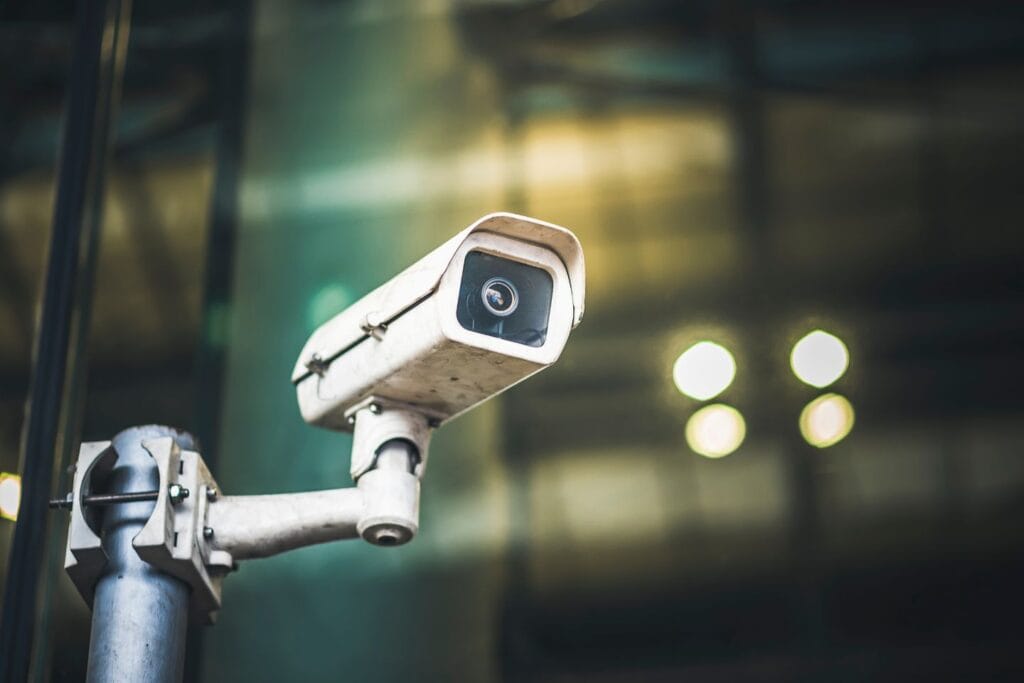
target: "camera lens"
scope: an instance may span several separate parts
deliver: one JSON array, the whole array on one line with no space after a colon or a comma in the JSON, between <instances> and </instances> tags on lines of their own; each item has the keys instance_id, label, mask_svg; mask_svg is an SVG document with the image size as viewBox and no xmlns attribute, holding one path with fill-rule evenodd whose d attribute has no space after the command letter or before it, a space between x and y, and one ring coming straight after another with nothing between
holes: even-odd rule
<instances>
[{"instance_id":1,"label":"camera lens","mask_svg":"<svg viewBox=\"0 0 1024 683\"><path fill-rule=\"evenodd\" d=\"M481 290L481 298L486 309L495 316L503 317L511 315L516 309L519 303L518 293L514 285L504 278L495 277L486 281Z\"/></svg>"},{"instance_id":2,"label":"camera lens","mask_svg":"<svg viewBox=\"0 0 1024 683\"><path fill-rule=\"evenodd\" d=\"M456 311L457 322L466 330L526 346L540 347L545 344L551 311L554 280L550 273L541 268L479 251L470 251L465 255Z\"/></svg>"}]
</instances>

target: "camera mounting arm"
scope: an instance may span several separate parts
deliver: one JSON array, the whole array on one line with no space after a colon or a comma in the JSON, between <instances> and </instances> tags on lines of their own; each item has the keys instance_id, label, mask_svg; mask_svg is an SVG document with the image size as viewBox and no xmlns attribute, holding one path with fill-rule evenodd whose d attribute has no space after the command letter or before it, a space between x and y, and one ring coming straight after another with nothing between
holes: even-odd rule
<instances>
[{"instance_id":1,"label":"camera mounting arm","mask_svg":"<svg viewBox=\"0 0 1024 683\"><path fill-rule=\"evenodd\" d=\"M361 537L371 543L384 546L402 545L412 539L418 529L420 477L425 466L431 419L401 404L373 399L353 410L349 420L354 430L351 472L356 487L287 494L221 497L212 499L201 534L212 551L228 553L233 561L270 556L300 547L332 541Z\"/></svg>"},{"instance_id":2,"label":"camera mounting arm","mask_svg":"<svg viewBox=\"0 0 1024 683\"><path fill-rule=\"evenodd\" d=\"M156 470L158 485L153 491L107 492L112 470L118 466L118 452L111 442L82 443L71 495L50 505L71 508L65 568L82 595L90 605L98 579L108 571L108 554L103 545L104 508L156 501L130 543L140 559L161 571L191 586L191 614L200 621L212 621L220 607L222 579L243 560L267 557L301 547L337 540L360 538L379 546L396 546L410 541L418 530L420 478L425 464L432 419L399 404L374 400L352 412L354 435L352 472L355 486L329 490L270 495L222 496L200 453L184 449L170 436L141 440L140 448L152 457L147 468Z\"/></svg>"},{"instance_id":3,"label":"camera mounting arm","mask_svg":"<svg viewBox=\"0 0 1024 683\"><path fill-rule=\"evenodd\" d=\"M430 433L429 418L397 404L374 399L352 412L354 433L351 471L356 487L289 494L247 496L229 496L215 499L210 505L204 533L211 548L228 553L236 560L270 556L296 548L330 541L361 537L374 545L391 546L409 542L418 530L419 480L425 464Z\"/></svg>"}]
</instances>

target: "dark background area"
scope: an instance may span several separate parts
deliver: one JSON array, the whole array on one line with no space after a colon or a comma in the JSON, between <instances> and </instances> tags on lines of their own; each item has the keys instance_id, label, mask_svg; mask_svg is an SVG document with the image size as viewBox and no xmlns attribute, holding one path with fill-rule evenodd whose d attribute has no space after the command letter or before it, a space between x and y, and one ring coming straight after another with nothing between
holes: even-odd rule
<instances>
[{"instance_id":1,"label":"dark background area","mask_svg":"<svg viewBox=\"0 0 1024 683\"><path fill-rule=\"evenodd\" d=\"M68 409L69 441L105 439L133 423L169 423L198 433L219 482L232 494L344 486L348 440L301 424L287 376L309 331L484 212L508 209L567 226L581 237L588 263L588 311L558 365L439 432L424 487L422 533L412 545L392 551L344 543L246 565L227 581L221 624L192 634L189 677L232 680L787 681L1014 680L1022 676L1024 542L1024 245L1019 204L1024 173L1024 10L1016 3L544 1L147 3L136 1L107 180L87 355L76 360L85 387ZM56 2L12 2L0 7L0 471L17 473L70 65L75 6ZM714 461L692 452L683 437L687 420L701 405L672 386L672 361L701 338L726 345L736 357L737 378L719 399L743 413L747 437L736 452ZM88 645L88 611L61 571L65 517L53 514L33 661L36 680L81 680ZM788 359L794 341L818 326L844 339L851 369L833 385L857 410L852 433L829 449L808 446L796 425L802 407L821 393L793 378ZM14 522L0 519L0 569L6 567Z\"/></svg>"}]
</instances>

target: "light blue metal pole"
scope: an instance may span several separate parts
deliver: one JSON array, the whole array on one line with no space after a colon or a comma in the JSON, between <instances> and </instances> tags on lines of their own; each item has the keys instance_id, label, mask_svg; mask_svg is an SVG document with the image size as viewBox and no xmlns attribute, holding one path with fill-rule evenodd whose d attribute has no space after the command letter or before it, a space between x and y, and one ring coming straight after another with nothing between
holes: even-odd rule
<instances>
[{"instance_id":1,"label":"light blue metal pole","mask_svg":"<svg viewBox=\"0 0 1024 683\"><path fill-rule=\"evenodd\" d=\"M108 557L107 569L95 588L87 680L91 683L123 682L144 683L181 683L183 672L189 601L189 588L185 583L158 570L140 559L132 545L132 540L150 518L154 502L135 502L105 506L102 522L102 545ZM104 492L119 493L156 490L160 484L155 460L142 447L143 440L171 436L182 449L195 450L193 436L168 427L151 425L127 429L113 438L113 446L119 456Z\"/></svg>"}]
</instances>

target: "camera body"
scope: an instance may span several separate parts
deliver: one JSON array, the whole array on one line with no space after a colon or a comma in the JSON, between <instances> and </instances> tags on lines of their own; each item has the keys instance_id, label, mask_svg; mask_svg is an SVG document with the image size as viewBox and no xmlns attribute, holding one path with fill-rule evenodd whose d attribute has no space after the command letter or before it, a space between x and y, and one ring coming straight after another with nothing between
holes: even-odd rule
<instances>
[{"instance_id":1,"label":"camera body","mask_svg":"<svg viewBox=\"0 0 1024 683\"><path fill-rule=\"evenodd\" d=\"M317 329L304 346L293 372L301 414L307 422L333 430L352 431L357 412L386 403L423 416L428 425L434 428L557 361L573 328L581 321L584 307L584 264L581 244L570 231L544 221L508 213L496 213L485 216Z\"/></svg>"}]
</instances>

